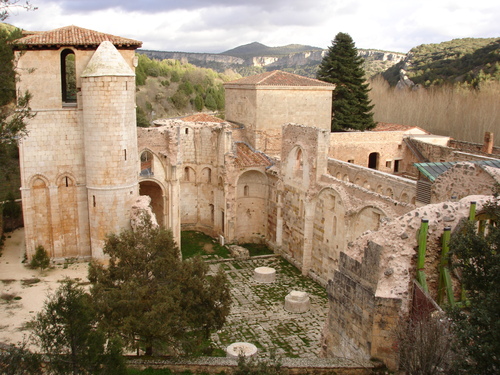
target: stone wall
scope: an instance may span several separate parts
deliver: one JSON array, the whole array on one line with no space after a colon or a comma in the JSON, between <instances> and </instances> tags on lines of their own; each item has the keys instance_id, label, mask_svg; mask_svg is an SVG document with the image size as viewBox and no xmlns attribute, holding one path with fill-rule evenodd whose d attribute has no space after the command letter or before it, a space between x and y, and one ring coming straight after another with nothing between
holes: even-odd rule
<instances>
[{"instance_id":1,"label":"stone wall","mask_svg":"<svg viewBox=\"0 0 500 375\"><path fill-rule=\"evenodd\" d=\"M367 131L365 132L337 132L331 133L330 142L329 157L335 159L366 167L372 166L372 168L385 172L390 173L396 172L403 173L404 171L402 163L404 158L404 153L405 145L402 138L407 135L409 131ZM373 161L370 165L370 154L373 154Z\"/></svg>"},{"instance_id":2,"label":"stone wall","mask_svg":"<svg viewBox=\"0 0 500 375\"><path fill-rule=\"evenodd\" d=\"M431 202L434 203L453 200L459 200L470 195L489 195L493 194L493 188L496 183L500 183L500 173L494 174L495 170L489 171L483 167L472 163L462 162L455 165L447 171L440 175L433 183L431 189Z\"/></svg>"},{"instance_id":3,"label":"stone wall","mask_svg":"<svg viewBox=\"0 0 500 375\"><path fill-rule=\"evenodd\" d=\"M282 125L290 122L329 130L331 125L331 87L306 87L284 86L247 86L226 84L226 120L244 125L246 129L249 141L254 148L271 155L279 155L281 150L281 129Z\"/></svg>"},{"instance_id":4,"label":"stone wall","mask_svg":"<svg viewBox=\"0 0 500 375\"><path fill-rule=\"evenodd\" d=\"M422 139L414 138L413 141L424 156L432 162L448 162L461 161L484 160L490 160L496 155L483 154L473 150L477 148L481 149L481 145L464 142L450 141L450 145L453 144L453 147L449 147L447 141L446 145L432 143L428 142L423 138Z\"/></svg>"},{"instance_id":5,"label":"stone wall","mask_svg":"<svg viewBox=\"0 0 500 375\"><path fill-rule=\"evenodd\" d=\"M415 204L416 188L416 182L412 180L372 169L333 159L328 159L328 173L339 180L352 183L382 195L392 198L399 202Z\"/></svg>"},{"instance_id":6,"label":"stone wall","mask_svg":"<svg viewBox=\"0 0 500 375\"><path fill-rule=\"evenodd\" d=\"M380 359L391 368L396 368L397 362L394 353L394 339L391 331L397 326L401 301L397 299L390 299L377 297L376 292L378 280L380 255L383 250L382 247L373 242L369 242L365 250L363 262L358 262L341 251L339 265L332 278L328 283L327 290L329 298L330 308L324 332L324 355L328 357L339 357L364 360L374 357Z\"/></svg>"}]
</instances>

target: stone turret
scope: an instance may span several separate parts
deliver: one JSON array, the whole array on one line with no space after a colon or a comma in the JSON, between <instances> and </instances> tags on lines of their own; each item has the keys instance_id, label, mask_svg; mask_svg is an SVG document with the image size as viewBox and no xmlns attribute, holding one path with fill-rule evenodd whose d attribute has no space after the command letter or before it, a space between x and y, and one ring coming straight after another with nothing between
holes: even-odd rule
<instances>
[{"instance_id":1,"label":"stone turret","mask_svg":"<svg viewBox=\"0 0 500 375\"><path fill-rule=\"evenodd\" d=\"M102 245L106 235L130 227L128 211L138 194L137 181L138 168L135 123L135 91L134 68L135 49L141 46L142 42L73 26L68 26L50 31L30 33L13 42L18 61L19 77L17 88L21 93L27 90L33 95L30 105L36 116L27 123L28 136L22 140L20 147L21 186L27 257L31 258L37 246L43 246L54 261L62 261L66 258L81 258L102 257Z\"/></svg>"},{"instance_id":2,"label":"stone turret","mask_svg":"<svg viewBox=\"0 0 500 375\"><path fill-rule=\"evenodd\" d=\"M81 76L82 82L82 92L85 154L91 246L93 258L102 258L102 248L106 234L115 233L129 226L131 206L138 196L138 159L135 111L135 74L111 42L104 41L95 52Z\"/></svg>"}]
</instances>

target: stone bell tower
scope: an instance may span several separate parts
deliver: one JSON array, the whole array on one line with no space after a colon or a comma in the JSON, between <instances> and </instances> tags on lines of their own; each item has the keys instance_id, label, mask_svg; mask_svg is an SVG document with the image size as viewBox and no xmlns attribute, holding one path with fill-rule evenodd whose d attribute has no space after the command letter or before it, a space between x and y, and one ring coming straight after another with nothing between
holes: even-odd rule
<instances>
[{"instance_id":1,"label":"stone bell tower","mask_svg":"<svg viewBox=\"0 0 500 375\"><path fill-rule=\"evenodd\" d=\"M45 32L30 33L14 42L20 78L17 89L23 92L27 90L33 95L30 105L36 116L28 122L28 136L21 141L20 151L21 187L27 254L30 259L38 245L42 245L53 259L103 257L102 248L106 235L129 227L129 208L138 195L138 163L135 112L135 49L141 46L142 42L73 26Z\"/></svg>"}]
</instances>

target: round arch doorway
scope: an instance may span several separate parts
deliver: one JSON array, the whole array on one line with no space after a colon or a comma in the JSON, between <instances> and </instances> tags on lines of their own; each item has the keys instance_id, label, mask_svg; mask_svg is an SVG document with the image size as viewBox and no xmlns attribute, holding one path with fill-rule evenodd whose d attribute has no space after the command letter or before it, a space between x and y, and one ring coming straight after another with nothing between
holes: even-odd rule
<instances>
[{"instance_id":1,"label":"round arch doorway","mask_svg":"<svg viewBox=\"0 0 500 375\"><path fill-rule=\"evenodd\" d=\"M151 204L152 210L156 217L158 223L160 227L165 228L165 224L164 219L165 215L164 206L163 190L161 186L157 183L153 181L141 181L139 184L139 195L148 195L151 199Z\"/></svg>"}]
</instances>

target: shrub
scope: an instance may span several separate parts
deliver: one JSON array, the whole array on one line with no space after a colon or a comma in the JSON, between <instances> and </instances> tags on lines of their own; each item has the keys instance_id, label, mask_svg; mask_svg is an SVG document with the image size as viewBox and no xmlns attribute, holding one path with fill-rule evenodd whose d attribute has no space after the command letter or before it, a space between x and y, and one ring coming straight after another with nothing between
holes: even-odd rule
<instances>
[{"instance_id":1,"label":"shrub","mask_svg":"<svg viewBox=\"0 0 500 375\"><path fill-rule=\"evenodd\" d=\"M50 258L47 252L42 245L38 245L36 249L35 253L30 263L30 267L34 269L39 268L43 270L49 267L50 263Z\"/></svg>"}]
</instances>

